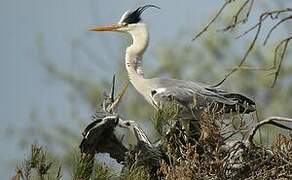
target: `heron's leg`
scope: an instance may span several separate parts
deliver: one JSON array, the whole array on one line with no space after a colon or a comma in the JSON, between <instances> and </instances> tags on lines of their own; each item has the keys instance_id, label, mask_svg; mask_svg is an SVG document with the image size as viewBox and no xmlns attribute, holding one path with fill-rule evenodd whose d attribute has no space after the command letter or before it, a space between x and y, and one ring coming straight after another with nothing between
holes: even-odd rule
<instances>
[{"instance_id":1,"label":"heron's leg","mask_svg":"<svg viewBox=\"0 0 292 180\"><path fill-rule=\"evenodd\" d=\"M184 140L184 142L190 142L188 141L189 137L188 139L189 135L189 120L184 119L180 119L179 121L181 125L181 128L183 132L182 136Z\"/></svg>"},{"instance_id":2,"label":"heron's leg","mask_svg":"<svg viewBox=\"0 0 292 180\"><path fill-rule=\"evenodd\" d=\"M189 121L189 136L190 138L195 140L199 140L201 133L201 128L198 120L194 119L190 120Z\"/></svg>"},{"instance_id":3,"label":"heron's leg","mask_svg":"<svg viewBox=\"0 0 292 180\"><path fill-rule=\"evenodd\" d=\"M201 134L201 130L200 125L198 120L194 119L180 119L181 124L182 128L182 129L185 133L186 137L185 138L186 142L191 142L195 140L195 141L199 140Z\"/></svg>"}]
</instances>

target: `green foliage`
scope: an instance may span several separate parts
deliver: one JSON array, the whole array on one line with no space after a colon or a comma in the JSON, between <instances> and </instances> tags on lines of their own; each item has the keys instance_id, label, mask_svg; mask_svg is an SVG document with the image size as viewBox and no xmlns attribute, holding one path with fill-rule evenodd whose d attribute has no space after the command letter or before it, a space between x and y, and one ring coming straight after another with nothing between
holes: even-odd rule
<instances>
[{"instance_id":1,"label":"green foliage","mask_svg":"<svg viewBox=\"0 0 292 180\"><path fill-rule=\"evenodd\" d=\"M86 180L90 179L95 180L107 180L111 178L115 177L115 175L112 170L108 167L104 165L98 164L100 163L95 163L94 157L95 156L82 154L81 156L79 153L75 159L75 161L73 164L73 172L72 179L75 180Z\"/></svg>"},{"instance_id":2,"label":"green foliage","mask_svg":"<svg viewBox=\"0 0 292 180\"><path fill-rule=\"evenodd\" d=\"M44 151L42 147L38 145L33 144L31 147L31 151L29 157L21 163L21 165L16 168L16 174L12 179L19 180L47 180L51 179L56 180L62 179L63 175L61 163L56 159L50 157L48 153ZM76 153L75 157L75 161L72 161L72 167L71 165L72 175L71 179L76 180L85 180L89 179L96 180L107 180L116 176L111 169L103 165L94 162L94 158L91 156L84 156Z\"/></svg>"},{"instance_id":3,"label":"green foliage","mask_svg":"<svg viewBox=\"0 0 292 180\"><path fill-rule=\"evenodd\" d=\"M147 180L149 179L147 171L141 166L133 168L130 168L130 170L127 170L121 173L120 179L127 180Z\"/></svg>"},{"instance_id":4,"label":"green foliage","mask_svg":"<svg viewBox=\"0 0 292 180\"><path fill-rule=\"evenodd\" d=\"M96 164L93 171L91 179L92 178L94 180L105 180L112 179L118 176L114 173L112 171L110 168L104 165Z\"/></svg>"},{"instance_id":5,"label":"green foliage","mask_svg":"<svg viewBox=\"0 0 292 180\"><path fill-rule=\"evenodd\" d=\"M161 136L162 137L164 137L167 132L174 124L177 119L177 117L179 113L179 107L175 102L171 102L167 104L162 105L164 106L159 108L154 112L154 114L152 120L154 122L156 129Z\"/></svg>"},{"instance_id":6,"label":"green foliage","mask_svg":"<svg viewBox=\"0 0 292 180\"><path fill-rule=\"evenodd\" d=\"M28 158L29 159L24 160L21 165L16 168L16 176L13 178L17 180L24 179L22 180L35 179L43 180L50 179L61 179L62 175L61 174L61 165L53 162L48 156L46 152L40 146L36 145L32 145L31 148L31 152Z\"/></svg>"},{"instance_id":7,"label":"green foliage","mask_svg":"<svg viewBox=\"0 0 292 180\"><path fill-rule=\"evenodd\" d=\"M79 180L83 179L86 180L90 179L92 172L92 171L94 164L94 158L93 160L92 156L83 156L85 157L77 158L74 164L75 166L73 170L74 170L72 179L75 180Z\"/></svg>"}]
</instances>

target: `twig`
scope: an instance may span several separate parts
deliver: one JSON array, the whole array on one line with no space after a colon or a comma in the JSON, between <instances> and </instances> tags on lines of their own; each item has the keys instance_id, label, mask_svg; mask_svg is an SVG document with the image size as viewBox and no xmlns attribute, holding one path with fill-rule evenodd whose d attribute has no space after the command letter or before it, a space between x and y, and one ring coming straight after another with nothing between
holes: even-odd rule
<instances>
[{"instance_id":1,"label":"twig","mask_svg":"<svg viewBox=\"0 0 292 180\"><path fill-rule=\"evenodd\" d=\"M235 28L238 24L243 23L245 23L248 19L254 3L254 0L246 0L241 6L234 16L233 15L233 20L231 24L226 27L220 30L223 31L228 31ZM249 7L247 12L244 18L240 20L238 20L239 18L240 13L243 11L248 4L249 4Z\"/></svg>"},{"instance_id":2,"label":"twig","mask_svg":"<svg viewBox=\"0 0 292 180\"><path fill-rule=\"evenodd\" d=\"M285 9L275 10L267 12L265 12L261 14L259 20L262 20L260 21L256 24L238 36L235 38L239 38L247 34L257 27L268 17L269 17L273 20L277 19L278 18L280 14L288 12L291 12L292 10L292 8L287 8Z\"/></svg>"},{"instance_id":3,"label":"twig","mask_svg":"<svg viewBox=\"0 0 292 180\"><path fill-rule=\"evenodd\" d=\"M269 17L274 20L275 19L277 19L280 14L292 11L292 9L290 8L285 8L287 9L280 10L276 10L262 13L259 18L258 23L253 26L235 38L239 38L247 34L257 28L256 34L255 34L253 39L243 57L237 66L233 68L230 72L226 74L224 78L218 83L213 86L216 86L221 85L228 77L234 73L239 69L241 69L241 67L254 47L255 44L258 39L259 35L261 31L262 23ZM265 41L267 41L269 39L270 35L273 31L276 28L282 23L292 18L291 16L288 16L272 27L268 35L267 36ZM277 80L279 69L276 72L276 77L275 79ZM287 42L288 45L288 43L290 39L288 38L289 40L285 39ZM286 51L286 47L284 53L281 54L284 55ZM274 80L272 88L274 86ZM281 61L283 60L281 57ZM280 44L283 43L282 41Z\"/></svg>"},{"instance_id":4,"label":"twig","mask_svg":"<svg viewBox=\"0 0 292 180\"><path fill-rule=\"evenodd\" d=\"M274 61L275 63L277 59L277 55L280 47L284 44L284 47L281 53L280 60L278 67L275 73L275 77L274 79L271 87L274 87L276 82L277 81L280 70L284 57L284 56L286 52L289 41L292 39L292 35L291 37L285 39L280 42L277 46L275 52Z\"/></svg>"},{"instance_id":5,"label":"twig","mask_svg":"<svg viewBox=\"0 0 292 180\"><path fill-rule=\"evenodd\" d=\"M283 157L282 156L281 154L283 153L278 153L278 157L283 161L289 165L292 166L292 163L287 160Z\"/></svg>"},{"instance_id":6,"label":"twig","mask_svg":"<svg viewBox=\"0 0 292 180\"><path fill-rule=\"evenodd\" d=\"M269 16L264 13L260 16L259 21L256 26L254 26L243 34L246 34L251 31L255 28L258 27L255 35L250 45L249 46L248 50L246 52L238 65L231 70L223 79L220 83L222 84L227 78L238 70L243 64L247 58L254 46L258 38L259 34L261 30L262 22Z\"/></svg>"},{"instance_id":7,"label":"twig","mask_svg":"<svg viewBox=\"0 0 292 180\"><path fill-rule=\"evenodd\" d=\"M256 112L255 110L256 122L259 123L260 121L259 114L257 106L257 103L256 106ZM262 135L263 137L261 130L260 128L258 132L259 132L259 140L260 144L263 144Z\"/></svg>"},{"instance_id":8,"label":"twig","mask_svg":"<svg viewBox=\"0 0 292 180\"><path fill-rule=\"evenodd\" d=\"M239 129L235 130L229 135L222 140L225 141L232 137L233 136L241 131L242 131L242 129Z\"/></svg>"},{"instance_id":9,"label":"twig","mask_svg":"<svg viewBox=\"0 0 292 180\"><path fill-rule=\"evenodd\" d=\"M277 126L277 127L289 130L292 130L292 128L291 128L277 122L287 122L292 123L292 119L291 118L279 117L270 117L258 123L251 131L248 137L247 136L247 141L250 145L254 145L253 140L255 134L260 127L266 124L269 124Z\"/></svg>"},{"instance_id":10,"label":"twig","mask_svg":"<svg viewBox=\"0 0 292 180\"><path fill-rule=\"evenodd\" d=\"M265 39L263 44L266 45L267 42L270 37L270 36L275 29L281 24L286 21L290 19L292 19L292 15L291 15L287 17L282 19L275 25L271 28L268 34Z\"/></svg>"},{"instance_id":11,"label":"twig","mask_svg":"<svg viewBox=\"0 0 292 180\"><path fill-rule=\"evenodd\" d=\"M115 88L115 73L113 76L112 83L111 92L110 95L111 93L110 99L111 97L111 102L114 102L114 98Z\"/></svg>"},{"instance_id":12,"label":"twig","mask_svg":"<svg viewBox=\"0 0 292 180\"><path fill-rule=\"evenodd\" d=\"M192 40L193 41L197 39L199 37L205 32L209 29L209 28L215 21L223 11L229 3L230 3L234 0L229 0L225 2L216 14L206 26L197 34L196 35Z\"/></svg>"},{"instance_id":13,"label":"twig","mask_svg":"<svg viewBox=\"0 0 292 180\"><path fill-rule=\"evenodd\" d=\"M113 113L114 112L115 112L124 95L126 92L129 85L129 80L125 85L121 92L119 93L112 103L108 108L108 111Z\"/></svg>"}]
</instances>

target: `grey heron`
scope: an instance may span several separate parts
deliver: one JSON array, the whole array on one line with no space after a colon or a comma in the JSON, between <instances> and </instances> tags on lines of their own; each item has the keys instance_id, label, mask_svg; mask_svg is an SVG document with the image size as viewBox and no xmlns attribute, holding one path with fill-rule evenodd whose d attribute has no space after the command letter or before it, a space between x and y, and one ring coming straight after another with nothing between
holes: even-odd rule
<instances>
[{"instance_id":1,"label":"grey heron","mask_svg":"<svg viewBox=\"0 0 292 180\"><path fill-rule=\"evenodd\" d=\"M226 113L232 112L249 113L255 111L255 105L254 101L247 97L238 93L232 93L221 90L218 86L202 85L194 82L175 79L159 78L152 78L148 79L144 77L144 72L141 66L142 61L142 57L149 43L149 35L146 23L142 22L141 17L142 12L149 8L154 8L161 9L157 6L153 5L145 5L134 10L125 12L118 23L110 25L101 26L90 29L90 31L106 31L121 32L130 34L132 38L132 44L126 49L125 58L125 64L128 74L130 82L139 93L144 96L149 103L156 108L159 107L167 102L174 101L182 107L181 119L194 119L194 112L198 112L205 108L210 107L216 111L222 111Z\"/></svg>"}]
</instances>

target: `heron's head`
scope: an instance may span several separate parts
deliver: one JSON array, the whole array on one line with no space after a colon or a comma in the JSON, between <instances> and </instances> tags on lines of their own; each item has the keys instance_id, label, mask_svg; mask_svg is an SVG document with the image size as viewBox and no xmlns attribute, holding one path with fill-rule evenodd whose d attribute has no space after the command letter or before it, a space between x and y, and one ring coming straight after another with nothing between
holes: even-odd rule
<instances>
[{"instance_id":1,"label":"heron's head","mask_svg":"<svg viewBox=\"0 0 292 180\"><path fill-rule=\"evenodd\" d=\"M99 31L97 32L105 31L124 32L130 32L142 26L144 26L144 23L141 23L141 14L147 9L153 7L151 8L155 8L160 9L160 7L153 5L147 5L140 7L133 11L128 11L123 14L118 23L109 25L95 27L95 28L90 29L90 31Z\"/></svg>"}]
</instances>

